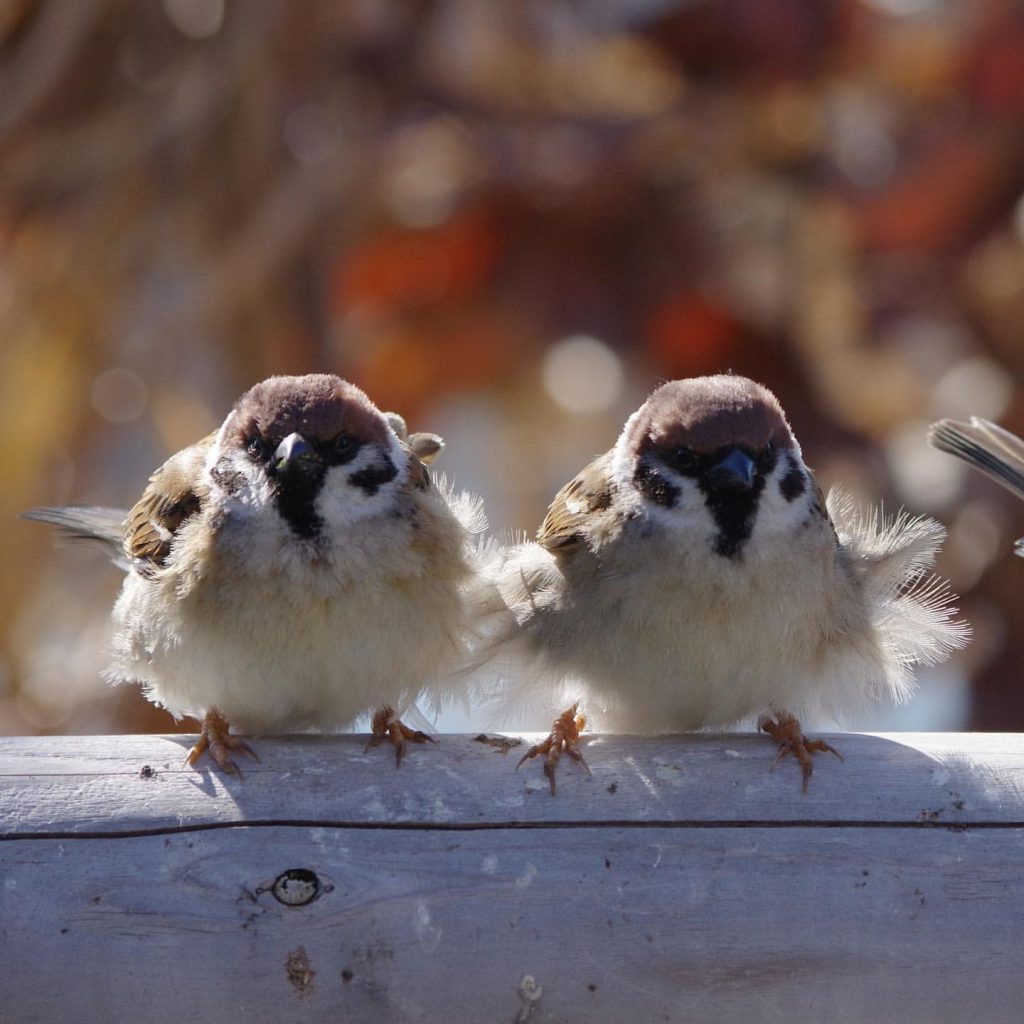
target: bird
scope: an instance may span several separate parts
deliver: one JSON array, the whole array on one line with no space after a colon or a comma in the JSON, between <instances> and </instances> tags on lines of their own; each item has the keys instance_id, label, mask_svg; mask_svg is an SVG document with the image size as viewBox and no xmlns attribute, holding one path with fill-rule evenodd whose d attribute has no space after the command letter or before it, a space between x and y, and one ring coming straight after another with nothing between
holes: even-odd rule
<instances>
[{"instance_id":1,"label":"bird","mask_svg":"<svg viewBox=\"0 0 1024 1024\"><path fill-rule=\"evenodd\" d=\"M140 684L146 697L178 718L189 715L200 722L199 737L185 761L194 765L206 750L224 773L239 771L232 754L257 755L238 734L263 734L339 728L372 711L370 747L390 739L399 764L407 741L423 742L433 738L404 724L395 709L407 709L418 696L439 704L452 696L450 674L459 661L475 570L475 537L484 527L482 507L472 495L456 495L433 480L427 466L443 445L435 434L409 434L400 415L381 412L360 388L332 374L268 377L239 398L217 431L170 457L151 477L141 497L130 511L90 507L35 508L23 516L59 526L72 536L100 541L127 574L114 607L110 682Z\"/></svg>"},{"instance_id":2,"label":"bird","mask_svg":"<svg viewBox=\"0 0 1024 1024\"><path fill-rule=\"evenodd\" d=\"M563 751L581 761L576 745L586 717L613 732L658 733L729 727L751 719L778 744L778 760L792 755L801 767L804 791L813 771L812 754L838 750L803 735L800 718L811 712L838 716L870 699L906 700L914 688L912 665L937 663L966 642L970 628L956 619L948 584L929 574L945 534L933 518L861 512L840 489L824 498L774 393L739 374L720 374L665 382L629 417L616 442L557 492L534 540L506 545L487 570L496 594L479 663L491 666L493 679L486 700L504 710L560 700L567 689L581 696L557 718L547 739L529 750L521 761L542 755L553 795L557 760Z\"/></svg>"},{"instance_id":3,"label":"bird","mask_svg":"<svg viewBox=\"0 0 1024 1024\"><path fill-rule=\"evenodd\" d=\"M953 455L982 472L1020 497L1024 499L1024 440L984 418L972 417L967 423L949 419L940 420L929 427L928 440L935 448ZM1017 555L1024 557L1024 537L1016 541L1015 550Z\"/></svg>"}]
</instances>

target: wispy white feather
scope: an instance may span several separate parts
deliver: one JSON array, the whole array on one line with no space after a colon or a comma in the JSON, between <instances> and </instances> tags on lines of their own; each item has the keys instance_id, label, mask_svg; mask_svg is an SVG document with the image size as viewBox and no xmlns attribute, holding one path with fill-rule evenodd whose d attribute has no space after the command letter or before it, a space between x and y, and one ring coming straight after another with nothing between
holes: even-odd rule
<instances>
[{"instance_id":1,"label":"wispy white feather","mask_svg":"<svg viewBox=\"0 0 1024 1024\"><path fill-rule=\"evenodd\" d=\"M870 687L872 696L904 701L913 693L914 679L910 669L914 664L933 665L942 661L954 650L964 646L970 636L970 626L956 618L955 596L946 581L930 573L945 537L945 528L934 519L900 512L888 519L880 507L865 514L842 489L834 488L828 496L827 506L852 572L864 588L872 626L887 657L886 669L881 682Z\"/></svg>"}]
</instances>

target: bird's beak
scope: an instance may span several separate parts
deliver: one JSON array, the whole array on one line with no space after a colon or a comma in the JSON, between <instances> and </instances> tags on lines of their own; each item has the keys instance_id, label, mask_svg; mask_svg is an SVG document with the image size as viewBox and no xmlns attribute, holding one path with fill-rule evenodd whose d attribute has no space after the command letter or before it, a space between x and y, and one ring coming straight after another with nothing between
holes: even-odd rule
<instances>
[{"instance_id":1,"label":"bird's beak","mask_svg":"<svg viewBox=\"0 0 1024 1024\"><path fill-rule=\"evenodd\" d=\"M299 433L295 432L286 437L275 450L271 465L273 475L286 475L297 472L309 472L320 465L320 458L309 443Z\"/></svg>"},{"instance_id":2,"label":"bird's beak","mask_svg":"<svg viewBox=\"0 0 1024 1024\"><path fill-rule=\"evenodd\" d=\"M710 469L708 476L711 485L717 489L737 491L748 490L752 487L756 474L756 467L752 458L740 449L732 449L726 456Z\"/></svg>"}]
</instances>

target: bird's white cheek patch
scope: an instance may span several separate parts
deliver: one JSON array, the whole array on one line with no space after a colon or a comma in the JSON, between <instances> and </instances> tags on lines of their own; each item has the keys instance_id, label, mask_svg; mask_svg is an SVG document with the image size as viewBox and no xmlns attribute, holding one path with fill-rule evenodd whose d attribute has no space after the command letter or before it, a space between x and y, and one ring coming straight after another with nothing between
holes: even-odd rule
<instances>
[{"instance_id":1,"label":"bird's white cheek patch","mask_svg":"<svg viewBox=\"0 0 1024 1024\"><path fill-rule=\"evenodd\" d=\"M407 467L401 450L387 453L397 471L393 479L368 488L349 482L362 471L370 471L383 464L383 455L376 447L368 446L348 464L328 468L321 490L314 503L314 509L329 531L339 530L365 519L380 515L395 504L395 494L406 478Z\"/></svg>"},{"instance_id":2,"label":"bird's white cheek patch","mask_svg":"<svg viewBox=\"0 0 1024 1024\"><path fill-rule=\"evenodd\" d=\"M240 450L224 454L215 452L207 466L207 475L210 481L211 495L215 504L227 506L233 503L243 507L262 508L272 505L274 494L273 487L261 468Z\"/></svg>"},{"instance_id":3,"label":"bird's white cheek patch","mask_svg":"<svg viewBox=\"0 0 1024 1024\"><path fill-rule=\"evenodd\" d=\"M644 502L645 511L648 519L659 524L669 531L686 535L688 541L698 538L706 538L710 542L719 532L713 517L707 507L703 495L695 481L663 470L672 484L678 491L678 495L672 507L665 507L652 502Z\"/></svg>"},{"instance_id":4,"label":"bird's white cheek patch","mask_svg":"<svg viewBox=\"0 0 1024 1024\"><path fill-rule=\"evenodd\" d=\"M790 466L787 460L781 460L765 481L765 485L760 495L752 533L752 537L790 534L797 529L806 521L814 500L810 485L805 479L805 487L803 491L792 498L785 497L782 481L790 471Z\"/></svg>"}]
</instances>

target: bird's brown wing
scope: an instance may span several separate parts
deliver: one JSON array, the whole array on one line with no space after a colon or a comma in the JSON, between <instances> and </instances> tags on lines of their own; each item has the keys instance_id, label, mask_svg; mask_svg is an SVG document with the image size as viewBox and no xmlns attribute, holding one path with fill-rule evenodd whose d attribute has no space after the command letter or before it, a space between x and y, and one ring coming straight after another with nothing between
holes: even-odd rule
<instances>
[{"instance_id":1,"label":"bird's brown wing","mask_svg":"<svg viewBox=\"0 0 1024 1024\"><path fill-rule=\"evenodd\" d=\"M408 477L402 489L408 489L427 490L432 484L430 474L424 462L406 442L400 440L400 444L408 457Z\"/></svg>"},{"instance_id":2,"label":"bird's brown wing","mask_svg":"<svg viewBox=\"0 0 1024 1024\"><path fill-rule=\"evenodd\" d=\"M612 498L612 488L610 466L612 453L608 452L591 462L572 480L558 491L549 508L536 537L539 544L555 553L567 553L577 548L582 542L586 526L592 521L594 516L609 508Z\"/></svg>"},{"instance_id":3,"label":"bird's brown wing","mask_svg":"<svg viewBox=\"0 0 1024 1024\"><path fill-rule=\"evenodd\" d=\"M439 456L444 447L444 442L440 435L428 432L418 432L409 435L406 443L413 453L422 463L430 464Z\"/></svg>"},{"instance_id":4,"label":"bird's brown wing","mask_svg":"<svg viewBox=\"0 0 1024 1024\"><path fill-rule=\"evenodd\" d=\"M172 456L152 475L142 496L129 512L125 521L124 549L135 564L154 569L162 567L167 559L174 536L185 521L200 511L203 500L203 490L199 483L205 459L217 435L213 433L202 440Z\"/></svg>"}]
</instances>

